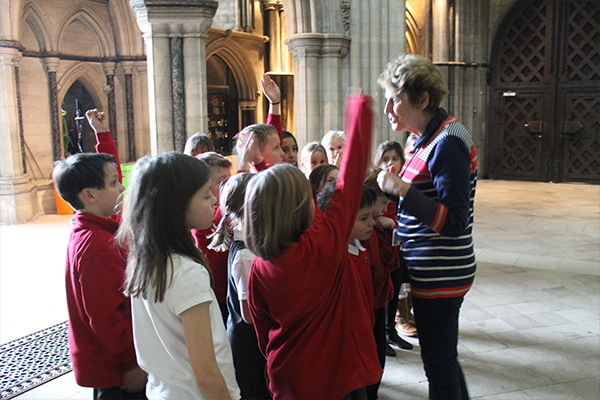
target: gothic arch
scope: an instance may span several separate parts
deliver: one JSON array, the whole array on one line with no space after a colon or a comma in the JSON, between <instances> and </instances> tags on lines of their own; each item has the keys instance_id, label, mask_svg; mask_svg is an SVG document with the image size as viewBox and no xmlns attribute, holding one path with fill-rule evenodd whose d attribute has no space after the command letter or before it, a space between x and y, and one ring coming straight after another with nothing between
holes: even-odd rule
<instances>
[{"instance_id":1,"label":"gothic arch","mask_svg":"<svg viewBox=\"0 0 600 400\"><path fill-rule=\"evenodd\" d=\"M104 75L98 69L91 66L87 63L78 63L62 75L58 80L58 104L61 105L69 89L73 84L77 80L81 82L88 92L97 106L98 107L104 110L108 110L108 105L104 90L106 83Z\"/></svg>"},{"instance_id":2,"label":"gothic arch","mask_svg":"<svg viewBox=\"0 0 600 400\"><path fill-rule=\"evenodd\" d=\"M38 44L39 50L43 52L48 51L53 51L51 36L48 29L48 25L39 9L37 5L33 3L28 3L23 9L21 21L24 21L32 32Z\"/></svg>"},{"instance_id":3,"label":"gothic arch","mask_svg":"<svg viewBox=\"0 0 600 400\"><path fill-rule=\"evenodd\" d=\"M206 54L207 60L212 56L219 56L228 66L232 71L239 94L240 99L253 100L257 100L258 87L256 82L254 70L250 67L251 63L244 55L244 50L237 44L227 38L221 38L214 41L207 45Z\"/></svg>"},{"instance_id":4,"label":"gothic arch","mask_svg":"<svg viewBox=\"0 0 600 400\"><path fill-rule=\"evenodd\" d=\"M128 2L118 1L110 1L109 6L110 17L113 19L112 25L115 39L115 45L119 54L123 55L140 54L144 54L144 50L143 41L136 21Z\"/></svg>"},{"instance_id":5,"label":"gothic arch","mask_svg":"<svg viewBox=\"0 0 600 400\"><path fill-rule=\"evenodd\" d=\"M412 7L407 2L406 7L406 52L413 54L421 54L418 36L419 28L418 23L412 12Z\"/></svg>"},{"instance_id":6,"label":"gothic arch","mask_svg":"<svg viewBox=\"0 0 600 400\"><path fill-rule=\"evenodd\" d=\"M55 48L57 49L61 41L61 38L67 27L74 21L78 21L91 31L96 39L99 51L101 57L112 56L116 55L116 51L114 43L106 36L105 32L111 32L111 30L102 24L103 23L85 8L78 7L69 12L60 25L60 29L56 38Z\"/></svg>"}]
</instances>

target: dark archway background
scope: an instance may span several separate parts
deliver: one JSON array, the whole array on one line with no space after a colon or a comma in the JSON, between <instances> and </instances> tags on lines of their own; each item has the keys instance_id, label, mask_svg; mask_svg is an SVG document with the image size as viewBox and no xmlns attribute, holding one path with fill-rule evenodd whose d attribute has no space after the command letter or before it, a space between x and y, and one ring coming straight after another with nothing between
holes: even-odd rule
<instances>
[{"instance_id":1,"label":"dark archway background","mask_svg":"<svg viewBox=\"0 0 600 400\"><path fill-rule=\"evenodd\" d=\"M65 156L75 154L81 152L95 152L95 137L93 131L85 119L80 119L82 135L78 141L77 114L81 118L85 118L85 111L96 107L89 93L81 82L75 81L68 90L64 98L61 106L63 139L63 147ZM76 111L79 110L79 115Z\"/></svg>"}]
</instances>

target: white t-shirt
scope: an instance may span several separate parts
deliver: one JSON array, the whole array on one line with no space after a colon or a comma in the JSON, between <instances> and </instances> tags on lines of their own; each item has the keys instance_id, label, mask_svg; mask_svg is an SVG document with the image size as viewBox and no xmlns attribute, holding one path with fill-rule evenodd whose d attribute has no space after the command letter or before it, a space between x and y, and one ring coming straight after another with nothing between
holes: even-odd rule
<instances>
[{"instance_id":1,"label":"white t-shirt","mask_svg":"<svg viewBox=\"0 0 600 400\"><path fill-rule=\"evenodd\" d=\"M253 260L256 256L248 249L244 248L237 252L232 263L231 270L231 274L235 284L239 300L248 300L248 284L249 276ZM238 230L234 230L234 240L243 240L243 234Z\"/></svg>"},{"instance_id":2,"label":"white t-shirt","mask_svg":"<svg viewBox=\"0 0 600 400\"><path fill-rule=\"evenodd\" d=\"M229 390L232 399L240 399L240 392L236 381L231 350L216 298L210 284L210 278L208 272L203 266L184 256L172 254L172 280L161 303L154 302L154 290L149 288L146 300L139 297L131 298L134 339L138 362L141 368L148 372L147 397L152 400L165 399L204 399L198 388L189 360L180 313L196 305L209 302L211 325L216 359Z\"/></svg>"}]
</instances>

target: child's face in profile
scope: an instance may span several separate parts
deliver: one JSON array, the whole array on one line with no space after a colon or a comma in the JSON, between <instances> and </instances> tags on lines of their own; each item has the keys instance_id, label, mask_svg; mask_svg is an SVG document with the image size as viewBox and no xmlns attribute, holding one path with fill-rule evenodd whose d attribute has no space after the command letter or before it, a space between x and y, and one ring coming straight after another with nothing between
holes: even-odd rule
<instances>
[{"instance_id":1,"label":"child's face in profile","mask_svg":"<svg viewBox=\"0 0 600 400\"><path fill-rule=\"evenodd\" d=\"M375 222L372 215L373 211L373 206L369 206L360 209L356 218L355 223L350 236L350 242L353 242L355 238L361 241L368 240L371 235L374 228Z\"/></svg>"},{"instance_id":2,"label":"child's face in profile","mask_svg":"<svg viewBox=\"0 0 600 400\"><path fill-rule=\"evenodd\" d=\"M214 209L213 207L216 203L216 199L211 190L211 182L207 181L201 188L197 190L190 200L186 210L185 218L188 229L206 229L212 226L214 214Z\"/></svg>"},{"instance_id":3,"label":"child's face in profile","mask_svg":"<svg viewBox=\"0 0 600 400\"><path fill-rule=\"evenodd\" d=\"M278 134L274 133L267 136L265 146L259 151L267 164L272 165L277 164L282 162L282 158L284 154L281 148L280 140Z\"/></svg>"},{"instance_id":4,"label":"child's face in profile","mask_svg":"<svg viewBox=\"0 0 600 400\"><path fill-rule=\"evenodd\" d=\"M399 154L394 150L389 150L384 152L381 158L380 164L378 166L383 169L387 169L391 166L395 167L397 173L399 173L401 169L402 165L401 164L402 160Z\"/></svg>"},{"instance_id":5,"label":"child's face in profile","mask_svg":"<svg viewBox=\"0 0 600 400\"><path fill-rule=\"evenodd\" d=\"M217 168L211 168L211 184L210 186L212 194L218 201L221 185L225 182L231 177L231 173L229 168L215 167Z\"/></svg>"},{"instance_id":6,"label":"child's face in profile","mask_svg":"<svg viewBox=\"0 0 600 400\"><path fill-rule=\"evenodd\" d=\"M382 194L377 196L377 199L375 203L372 208L372 215L373 219L376 219L384 214L387 210L388 206L391 201L391 200L386 197L386 196Z\"/></svg>"},{"instance_id":7,"label":"child's face in profile","mask_svg":"<svg viewBox=\"0 0 600 400\"><path fill-rule=\"evenodd\" d=\"M293 137L288 137L283 139L282 145L282 149L284 153L283 158L283 162L291 164L297 167L297 161L298 147Z\"/></svg>"},{"instance_id":8,"label":"child's face in profile","mask_svg":"<svg viewBox=\"0 0 600 400\"><path fill-rule=\"evenodd\" d=\"M329 159L329 163L338 165L338 161L339 161L343 152L344 143L340 138L336 138L332 140L332 141L326 149Z\"/></svg>"},{"instance_id":9,"label":"child's face in profile","mask_svg":"<svg viewBox=\"0 0 600 400\"><path fill-rule=\"evenodd\" d=\"M105 218L109 218L117 213L121 212L122 204L121 196L125 189L118 179L118 171L116 166L111 163L104 163L104 188L100 189L96 188L88 188L83 190L93 194L93 203L84 200L85 207L83 211Z\"/></svg>"}]
</instances>

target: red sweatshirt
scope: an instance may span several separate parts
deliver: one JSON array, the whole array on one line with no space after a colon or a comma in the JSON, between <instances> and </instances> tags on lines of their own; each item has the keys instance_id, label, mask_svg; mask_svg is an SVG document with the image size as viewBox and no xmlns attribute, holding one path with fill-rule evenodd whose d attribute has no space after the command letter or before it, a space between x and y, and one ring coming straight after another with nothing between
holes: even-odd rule
<instances>
[{"instance_id":1,"label":"red sweatshirt","mask_svg":"<svg viewBox=\"0 0 600 400\"><path fill-rule=\"evenodd\" d=\"M137 365L133 341L130 302L128 297L123 295L123 288L126 259L114 242L114 235L119 226L117 222L86 213L76 213L74 226L69 240L65 274L67 301L69 316L68 342L76 380L80 386L102 388L122 385L123 374Z\"/></svg>"},{"instance_id":2,"label":"red sweatshirt","mask_svg":"<svg viewBox=\"0 0 600 400\"><path fill-rule=\"evenodd\" d=\"M383 373L378 360L370 319L373 310L365 305L361 278L351 265L348 243L358 210L366 166L370 150L372 123L372 114L369 97L363 96L349 100L347 115L347 144L336 188L326 212L291 246L282 254L268 261L258 257L254 260L249 281L249 303L261 351L266 355L269 387L275 399L316 400L323 399L332 400L341 399L348 393L379 381Z\"/></svg>"},{"instance_id":3,"label":"red sweatshirt","mask_svg":"<svg viewBox=\"0 0 600 400\"><path fill-rule=\"evenodd\" d=\"M217 251L207 248L212 240L207 237L213 233L213 226L218 226L222 217L220 206L216 205L215 210L212 227L202 230L191 229L191 231L197 248L201 250L207 260L212 273L213 280L213 287L218 303L222 304L226 304L227 292L228 287L227 266L229 250L222 252Z\"/></svg>"}]
</instances>

